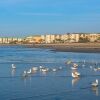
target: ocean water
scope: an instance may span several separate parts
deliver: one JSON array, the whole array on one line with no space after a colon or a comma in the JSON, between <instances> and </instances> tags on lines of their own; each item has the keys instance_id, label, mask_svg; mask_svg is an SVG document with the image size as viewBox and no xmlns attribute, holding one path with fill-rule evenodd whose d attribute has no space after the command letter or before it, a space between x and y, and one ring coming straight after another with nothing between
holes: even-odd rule
<instances>
[{"instance_id":1,"label":"ocean water","mask_svg":"<svg viewBox=\"0 0 100 100\"><path fill-rule=\"evenodd\" d=\"M19 46L0 46L0 100L77 100L95 100L93 99L98 100L100 99L100 86L96 87L91 87L91 83L97 79L99 80L99 85L100 83L100 70L97 71L93 69L100 67L100 53L83 53L63 52L57 52L51 51L47 49L31 48L27 48ZM26 77L23 77L23 73L24 71L34 67L40 67L38 66L43 66L48 68L51 70L50 71L46 72L37 71L30 74ZM72 70L71 68L74 62L78 64L78 70L81 74L80 78L75 79L71 77ZM15 64L16 68L17 69L12 69L10 64ZM52 67L60 70L58 70L55 72L52 71ZM69 64L65 63L67 62L69 61L73 62ZM62 67L62 69L58 69L60 68L58 67Z\"/></svg>"}]
</instances>

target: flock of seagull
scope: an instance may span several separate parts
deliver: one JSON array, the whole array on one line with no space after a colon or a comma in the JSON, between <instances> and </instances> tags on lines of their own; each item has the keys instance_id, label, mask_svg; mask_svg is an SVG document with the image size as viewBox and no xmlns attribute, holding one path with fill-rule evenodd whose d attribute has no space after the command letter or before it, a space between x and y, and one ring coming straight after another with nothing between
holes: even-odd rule
<instances>
[{"instance_id":1,"label":"flock of seagull","mask_svg":"<svg viewBox=\"0 0 100 100\"><path fill-rule=\"evenodd\" d=\"M38 71L46 73L46 72L50 71L55 72L62 69L64 67L54 68L49 68L42 66L38 66L40 67L33 67L28 70L26 70L24 71L22 76L27 77L29 75ZM16 67L13 63L12 65L12 69L16 69Z\"/></svg>"},{"instance_id":2,"label":"flock of seagull","mask_svg":"<svg viewBox=\"0 0 100 100\"><path fill-rule=\"evenodd\" d=\"M72 77L74 78L78 78L82 75L77 71L78 67L78 64L74 63L73 66L72 68L71 66L72 72ZM95 80L95 81L91 83L92 88L93 87L97 87L99 84L98 79ZM100 70L99 66L98 68L94 68L94 71ZM86 64L81 65L84 67L85 65ZM89 67L92 68L92 66Z\"/></svg>"},{"instance_id":3,"label":"flock of seagull","mask_svg":"<svg viewBox=\"0 0 100 100\"><path fill-rule=\"evenodd\" d=\"M55 71L60 70L64 67L53 68L49 68L41 66L37 67L30 68L30 69L26 71L27 70L24 71L22 76L25 77L26 77L31 74L37 71L43 72L47 73L46 72L50 71L57 72ZM72 72L71 74L74 79L79 78L81 75L82 74L77 71L78 67L78 64L77 63L73 63L73 64L72 68L71 66ZM91 84L92 87L97 87L99 84L98 79L96 79L94 83L93 81ZM16 68L15 64L12 64L12 69L16 69ZM94 68L94 71L100 70L99 66L98 68ZM70 64L71 62L72 61L68 61L67 64ZM81 65L84 67L85 65L86 64ZM92 66L89 67L92 68Z\"/></svg>"}]
</instances>

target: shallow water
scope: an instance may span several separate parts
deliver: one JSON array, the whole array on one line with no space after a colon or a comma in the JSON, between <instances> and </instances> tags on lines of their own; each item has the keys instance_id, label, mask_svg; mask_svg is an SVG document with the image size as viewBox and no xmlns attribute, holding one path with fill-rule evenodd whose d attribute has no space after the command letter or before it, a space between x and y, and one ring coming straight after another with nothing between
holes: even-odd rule
<instances>
[{"instance_id":1,"label":"shallow water","mask_svg":"<svg viewBox=\"0 0 100 100\"><path fill-rule=\"evenodd\" d=\"M94 71L95 66L96 67L100 67L100 54L98 53L86 53L58 52L54 52L46 49L30 48L26 48L19 46L0 46L0 100L77 100L95 100L99 100L100 96L100 87L91 87L91 82L95 81L97 78L100 82L100 71ZM50 68L57 68L62 67L62 69L55 72L50 71L46 73L45 73L38 71L31 74L26 77L22 77L24 70L28 70L33 67L35 66L37 67L42 66L40 65ZM78 71L81 73L81 77L77 79L73 79L71 76L72 68L71 70L72 64L65 64L67 63L65 62L70 60L79 65ZM15 64L16 65L16 69L11 69L11 64ZM82 65L84 64L85 66Z\"/></svg>"}]
</instances>

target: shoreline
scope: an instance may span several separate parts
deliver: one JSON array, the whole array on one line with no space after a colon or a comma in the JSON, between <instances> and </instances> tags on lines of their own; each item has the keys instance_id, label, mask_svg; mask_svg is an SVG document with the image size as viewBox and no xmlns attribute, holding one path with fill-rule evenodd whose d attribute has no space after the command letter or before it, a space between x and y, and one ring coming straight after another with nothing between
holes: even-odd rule
<instances>
[{"instance_id":1,"label":"shoreline","mask_svg":"<svg viewBox=\"0 0 100 100\"><path fill-rule=\"evenodd\" d=\"M20 46L32 48L37 48L50 49L51 51L58 52L72 52L87 53L100 53L100 43L71 43L61 44L57 43L59 44L0 44L0 46Z\"/></svg>"},{"instance_id":2,"label":"shoreline","mask_svg":"<svg viewBox=\"0 0 100 100\"><path fill-rule=\"evenodd\" d=\"M38 48L50 49L51 51L60 52L73 52L86 53L100 53L100 43L69 43L65 44L35 44L27 47Z\"/></svg>"}]
</instances>

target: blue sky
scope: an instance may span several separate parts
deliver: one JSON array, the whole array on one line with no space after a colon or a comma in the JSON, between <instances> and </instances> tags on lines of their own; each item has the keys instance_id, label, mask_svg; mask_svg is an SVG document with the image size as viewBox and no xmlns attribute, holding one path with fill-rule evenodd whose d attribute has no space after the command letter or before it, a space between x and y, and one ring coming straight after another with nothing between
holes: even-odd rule
<instances>
[{"instance_id":1,"label":"blue sky","mask_svg":"<svg viewBox=\"0 0 100 100\"><path fill-rule=\"evenodd\" d=\"M0 0L0 36L25 36L35 34L58 33L77 32L100 32L100 0Z\"/></svg>"}]
</instances>

